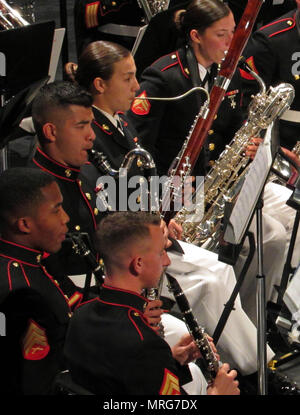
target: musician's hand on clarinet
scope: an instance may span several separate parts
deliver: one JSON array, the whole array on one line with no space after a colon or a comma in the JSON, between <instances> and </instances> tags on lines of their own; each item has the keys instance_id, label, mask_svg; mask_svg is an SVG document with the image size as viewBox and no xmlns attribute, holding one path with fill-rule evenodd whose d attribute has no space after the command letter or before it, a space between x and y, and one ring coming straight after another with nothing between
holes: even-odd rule
<instances>
[{"instance_id":1,"label":"musician's hand on clarinet","mask_svg":"<svg viewBox=\"0 0 300 415\"><path fill-rule=\"evenodd\" d=\"M213 338L206 334L207 338L210 343L211 348L213 351L218 361L220 360L220 356L217 351L215 344L213 342Z\"/></svg>"},{"instance_id":2,"label":"musician's hand on clarinet","mask_svg":"<svg viewBox=\"0 0 300 415\"><path fill-rule=\"evenodd\" d=\"M219 369L216 377L212 385L207 387L207 395L239 395L240 391L238 387L239 383L236 379L237 373L235 370L230 370L230 364L224 363Z\"/></svg>"},{"instance_id":3,"label":"musician's hand on clarinet","mask_svg":"<svg viewBox=\"0 0 300 415\"><path fill-rule=\"evenodd\" d=\"M177 222L173 219L171 219L168 226L169 236L175 239L181 239L183 230L181 225L176 223Z\"/></svg>"},{"instance_id":4,"label":"musician's hand on clarinet","mask_svg":"<svg viewBox=\"0 0 300 415\"><path fill-rule=\"evenodd\" d=\"M160 331L159 324L161 321L161 315L166 311L161 308L163 304L161 300L154 300L149 302L144 311L144 316L147 318L148 322L152 327L155 331Z\"/></svg>"},{"instance_id":5,"label":"musician's hand on clarinet","mask_svg":"<svg viewBox=\"0 0 300 415\"><path fill-rule=\"evenodd\" d=\"M263 140L262 138L256 137L252 137L251 141L245 150L245 155L253 160L257 152L259 146Z\"/></svg>"},{"instance_id":6,"label":"musician's hand on clarinet","mask_svg":"<svg viewBox=\"0 0 300 415\"><path fill-rule=\"evenodd\" d=\"M181 337L180 341L172 347L172 354L175 360L176 359L181 365L185 365L201 357L201 354L199 349L193 340L192 336L189 334L185 334L185 335Z\"/></svg>"}]
</instances>

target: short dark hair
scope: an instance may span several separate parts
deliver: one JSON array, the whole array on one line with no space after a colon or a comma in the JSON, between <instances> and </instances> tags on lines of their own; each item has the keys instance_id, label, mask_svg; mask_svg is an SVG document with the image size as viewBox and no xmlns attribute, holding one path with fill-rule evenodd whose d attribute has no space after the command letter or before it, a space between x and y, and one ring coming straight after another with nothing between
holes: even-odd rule
<instances>
[{"instance_id":1,"label":"short dark hair","mask_svg":"<svg viewBox=\"0 0 300 415\"><path fill-rule=\"evenodd\" d=\"M46 85L40 89L33 102L32 109L32 116L35 130L40 141L44 139L43 129L43 125L47 122L51 121L50 116L53 109L65 109L72 105L82 106L87 108L91 107L93 101L92 97L84 88L67 81L57 81Z\"/></svg>"},{"instance_id":2,"label":"short dark hair","mask_svg":"<svg viewBox=\"0 0 300 415\"><path fill-rule=\"evenodd\" d=\"M159 226L161 222L160 216L158 214L154 214L142 211L136 212L114 212L104 217L98 225L95 237L95 246L102 258L107 269L109 269L116 255L118 254L119 250L129 246L132 242L140 241L150 235L149 226L152 225Z\"/></svg>"},{"instance_id":3,"label":"short dark hair","mask_svg":"<svg viewBox=\"0 0 300 415\"><path fill-rule=\"evenodd\" d=\"M231 11L229 7L221 0L193 0L188 6L185 11L181 12L177 20L177 26L183 36L184 36L188 42L190 38L190 31L195 28L199 34L203 34L203 32L215 22L229 15Z\"/></svg>"},{"instance_id":4,"label":"short dark hair","mask_svg":"<svg viewBox=\"0 0 300 415\"><path fill-rule=\"evenodd\" d=\"M1 196L0 201L0 231L6 230L9 225L8 220L12 215L21 215L34 210L44 198L41 189L54 182L55 182L55 178L49 174L41 170L27 167L17 167L15 168L9 168L0 174L0 192Z\"/></svg>"},{"instance_id":5,"label":"short dark hair","mask_svg":"<svg viewBox=\"0 0 300 415\"><path fill-rule=\"evenodd\" d=\"M130 51L121 45L112 42L104 41L96 41L87 45L78 60L78 66L76 70L75 81L80 85L90 91L91 91L92 82L96 77L100 77L106 81L110 79L114 72L114 63L115 63L130 55Z\"/></svg>"}]
</instances>

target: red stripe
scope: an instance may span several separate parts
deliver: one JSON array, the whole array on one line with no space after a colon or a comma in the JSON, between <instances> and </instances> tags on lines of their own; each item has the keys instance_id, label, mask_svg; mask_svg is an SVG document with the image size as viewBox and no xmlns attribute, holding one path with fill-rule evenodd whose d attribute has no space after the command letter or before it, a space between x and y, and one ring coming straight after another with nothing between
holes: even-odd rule
<instances>
[{"instance_id":1,"label":"red stripe","mask_svg":"<svg viewBox=\"0 0 300 415\"><path fill-rule=\"evenodd\" d=\"M81 193L91 213L93 222L94 223L94 227L96 230L97 226L97 225L93 211L90 205L88 200L82 190L80 185L79 184L79 180L76 180L76 182Z\"/></svg>"},{"instance_id":2,"label":"red stripe","mask_svg":"<svg viewBox=\"0 0 300 415\"><path fill-rule=\"evenodd\" d=\"M141 332L133 319L132 320L131 314L131 310L128 310L128 316L131 321L135 327L140 336L140 337L143 342L144 338Z\"/></svg>"},{"instance_id":3,"label":"red stripe","mask_svg":"<svg viewBox=\"0 0 300 415\"><path fill-rule=\"evenodd\" d=\"M7 268L7 272L8 278L10 292L12 289L12 284L10 270L10 265L12 262L11 260L10 262L8 262Z\"/></svg>"},{"instance_id":4,"label":"red stripe","mask_svg":"<svg viewBox=\"0 0 300 415\"><path fill-rule=\"evenodd\" d=\"M294 27L296 23L295 22L295 13L293 17L292 17L281 19L278 20L274 22L272 22L266 25L261 27L259 30L262 31L262 30L280 22L284 22L286 21L293 20L293 25L288 27L288 28L281 30L270 35L268 36L271 37L277 34L285 31L290 29Z\"/></svg>"},{"instance_id":5,"label":"red stripe","mask_svg":"<svg viewBox=\"0 0 300 415\"><path fill-rule=\"evenodd\" d=\"M111 290L119 291L127 293L133 294L142 299L145 301L149 302L149 300L145 297L136 293L136 292L129 290L118 288L106 285L107 284L102 284L103 287Z\"/></svg>"},{"instance_id":6,"label":"red stripe","mask_svg":"<svg viewBox=\"0 0 300 415\"><path fill-rule=\"evenodd\" d=\"M180 65L183 75L188 79L189 77L184 70L184 69L180 60L179 56L178 51L176 53L179 65Z\"/></svg>"},{"instance_id":7,"label":"red stripe","mask_svg":"<svg viewBox=\"0 0 300 415\"><path fill-rule=\"evenodd\" d=\"M112 132L110 131L105 130L99 123L94 120L93 119L93 123L98 127L104 132L109 135L112 135Z\"/></svg>"},{"instance_id":8,"label":"red stripe","mask_svg":"<svg viewBox=\"0 0 300 415\"><path fill-rule=\"evenodd\" d=\"M32 248L27 247L20 244L15 243L15 242L8 241L2 238L0 238L0 240L6 243L16 246L20 247L25 249L39 254L40 253L42 252L37 250L36 250Z\"/></svg>"},{"instance_id":9,"label":"red stripe","mask_svg":"<svg viewBox=\"0 0 300 415\"><path fill-rule=\"evenodd\" d=\"M56 288L57 288L64 298L64 300L65 300L70 311L71 311L71 309L68 303L69 300L65 297L65 294L60 287L56 285L53 278L47 271L45 267L41 265L41 267L45 275L46 275Z\"/></svg>"},{"instance_id":10,"label":"red stripe","mask_svg":"<svg viewBox=\"0 0 300 415\"><path fill-rule=\"evenodd\" d=\"M39 168L48 173L54 176L60 178L58 179L62 179L70 182L75 182L75 180L73 179L69 179L65 177L60 176L56 174L42 166L33 159L33 161Z\"/></svg>"},{"instance_id":11,"label":"red stripe","mask_svg":"<svg viewBox=\"0 0 300 415\"><path fill-rule=\"evenodd\" d=\"M37 267L38 269L39 265L37 265L23 261L24 260L17 259L13 257L8 256L1 253L0 252L0 256L14 261L24 263L22 264L28 265L33 267Z\"/></svg>"},{"instance_id":12,"label":"red stripe","mask_svg":"<svg viewBox=\"0 0 300 415\"><path fill-rule=\"evenodd\" d=\"M175 62L167 66L162 69L161 68L161 72L162 72L168 69L169 68L174 66L178 64L178 62Z\"/></svg>"},{"instance_id":13,"label":"red stripe","mask_svg":"<svg viewBox=\"0 0 300 415\"><path fill-rule=\"evenodd\" d=\"M20 264L22 272L26 281L28 286L30 287L30 283L28 279L22 264Z\"/></svg>"},{"instance_id":14,"label":"red stripe","mask_svg":"<svg viewBox=\"0 0 300 415\"><path fill-rule=\"evenodd\" d=\"M80 172L80 169L77 169L73 167L70 167L64 164L58 162L49 156L45 153L38 147L37 150L39 152L46 158L50 161L64 168L66 168L78 173Z\"/></svg>"}]
</instances>

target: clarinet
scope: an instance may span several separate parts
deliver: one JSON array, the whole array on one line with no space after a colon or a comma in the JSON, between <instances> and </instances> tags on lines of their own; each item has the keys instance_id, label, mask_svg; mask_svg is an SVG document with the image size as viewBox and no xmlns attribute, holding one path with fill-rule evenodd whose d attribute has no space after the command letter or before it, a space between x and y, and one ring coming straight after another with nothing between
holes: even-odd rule
<instances>
[{"instance_id":1,"label":"clarinet","mask_svg":"<svg viewBox=\"0 0 300 415\"><path fill-rule=\"evenodd\" d=\"M89 238L88 233L73 232L69 232L71 233L67 233L67 237L71 239L72 245L72 249L79 255L83 257L86 261L91 270L94 275L99 286L103 285L103 277L104 275L102 265L97 261L96 257L88 246L88 241L87 243L82 239L85 237L89 242Z\"/></svg>"},{"instance_id":2,"label":"clarinet","mask_svg":"<svg viewBox=\"0 0 300 415\"><path fill-rule=\"evenodd\" d=\"M219 368L219 364L215 354L212 348L205 332L203 328L199 326L193 314L189 303L180 286L178 282L174 277L167 273L166 272L166 276L168 281L168 288L172 291L175 298L177 304L182 314L187 327L189 332L193 338L200 351L203 358L204 368L205 373L208 383L211 384L216 376Z\"/></svg>"},{"instance_id":3,"label":"clarinet","mask_svg":"<svg viewBox=\"0 0 300 415\"><path fill-rule=\"evenodd\" d=\"M157 288L150 288L144 289L143 294L148 300L152 301L156 300L160 298L163 282L163 280L164 274L162 274L159 281L158 286ZM164 338L164 327L161 321L157 325L159 328L158 333L161 338Z\"/></svg>"}]
</instances>

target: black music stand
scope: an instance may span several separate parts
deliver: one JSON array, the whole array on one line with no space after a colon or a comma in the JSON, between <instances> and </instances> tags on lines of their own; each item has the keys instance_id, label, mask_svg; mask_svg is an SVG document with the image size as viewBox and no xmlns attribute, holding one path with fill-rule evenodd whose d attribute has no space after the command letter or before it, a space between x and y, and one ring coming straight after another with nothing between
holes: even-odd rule
<instances>
[{"instance_id":1,"label":"black music stand","mask_svg":"<svg viewBox=\"0 0 300 415\"><path fill-rule=\"evenodd\" d=\"M49 69L55 23L53 22L45 22L31 25L10 30L0 31L1 86L0 135L1 160L0 166L3 171L7 168L7 156L5 146L9 141L13 139L13 131L18 125L28 110L33 99L39 88L47 82Z\"/></svg>"},{"instance_id":2,"label":"black music stand","mask_svg":"<svg viewBox=\"0 0 300 415\"><path fill-rule=\"evenodd\" d=\"M20 91L28 87L39 80L48 76L51 53L54 33L55 24L54 20L49 22L37 23L31 25L4 31L0 31L0 52L5 56L6 70L4 83L5 100L10 98Z\"/></svg>"},{"instance_id":3,"label":"black music stand","mask_svg":"<svg viewBox=\"0 0 300 415\"><path fill-rule=\"evenodd\" d=\"M239 245L243 240L251 222L254 213L256 213L258 267L257 282L257 315L258 325L257 336L258 358L258 386L259 394L263 395L267 394L267 370L266 347L266 318L265 279L263 271L263 242L262 221L263 191L279 147L278 126L278 121L275 121L268 127L264 141L260 146L258 150L255 158L251 164L243 185L231 214L224 233L224 240L229 243L235 245Z\"/></svg>"}]
</instances>

